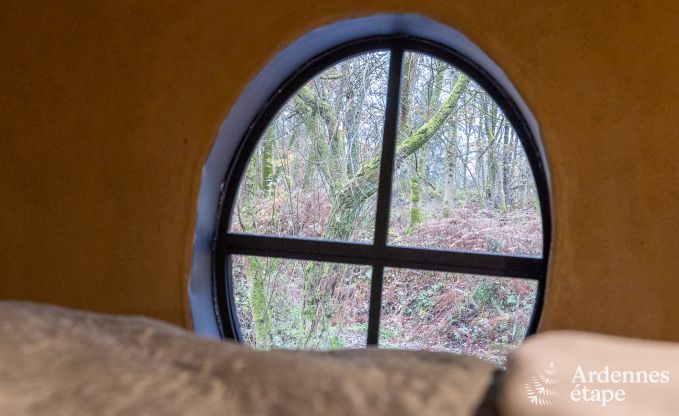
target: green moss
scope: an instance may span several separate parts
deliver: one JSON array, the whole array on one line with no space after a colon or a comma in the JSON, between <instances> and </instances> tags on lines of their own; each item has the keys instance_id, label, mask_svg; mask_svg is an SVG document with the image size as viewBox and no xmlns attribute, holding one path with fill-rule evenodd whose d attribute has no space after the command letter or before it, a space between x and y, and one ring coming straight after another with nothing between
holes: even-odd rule
<instances>
[{"instance_id":1,"label":"green moss","mask_svg":"<svg viewBox=\"0 0 679 416\"><path fill-rule=\"evenodd\" d=\"M252 257L248 257L247 261L249 270L248 274L251 278L250 283L250 300L252 317L255 334L255 343L258 348L268 349L271 345L271 323L268 311L268 306L266 300L264 282L265 275L262 263L256 258Z\"/></svg>"},{"instance_id":2,"label":"green moss","mask_svg":"<svg viewBox=\"0 0 679 416\"><path fill-rule=\"evenodd\" d=\"M403 159L412 154L426 144L431 138L441 127L449 116L452 115L457 106L459 99L467 87L469 80L467 76L462 73L458 79L450 95L441 107L437 110L429 121L423 125L412 135L401 144L397 149L397 154Z\"/></svg>"},{"instance_id":3,"label":"green moss","mask_svg":"<svg viewBox=\"0 0 679 416\"><path fill-rule=\"evenodd\" d=\"M273 128L269 128L266 132L262 140L262 166L261 189L265 191L269 190L274 180L274 163L273 159L274 155L274 135Z\"/></svg>"},{"instance_id":4,"label":"green moss","mask_svg":"<svg viewBox=\"0 0 679 416\"><path fill-rule=\"evenodd\" d=\"M421 199L422 195L420 181L416 174L412 174L410 181L410 199L411 204L410 213L410 219L408 227L405 233L411 234L417 227L417 226L423 222L423 211L420 204Z\"/></svg>"},{"instance_id":5,"label":"green moss","mask_svg":"<svg viewBox=\"0 0 679 416\"><path fill-rule=\"evenodd\" d=\"M358 215L365 201L377 192L380 163L380 157L375 157L363 163L356 174L336 192L328 226L324 238L332 240L347 240L355 227ZM317 311L323 301L322 294L317 293L319 282L328 270L326 266L311 262L305 270L303 292L304 303L300 328L299 347L304 348L310 340L327 330L329 313L328 309L319 323L317 319ZM409 156L425 145L455 111L459 100L465 90L469 80L465 75L460 75L451 94L444 103L434 114L430 120L398 146L396 150L397 156L395 161L396 169ZM323 118L324 107L312 103L313 94L303 87L297 95L297 105L316 108ZM411 213L411 224L420 224L423 220L423 210L417 207ZM417 174L414 179L417 183L417 190L411 195L418 203L422 197Z\"/></svg>"}]
</instances>

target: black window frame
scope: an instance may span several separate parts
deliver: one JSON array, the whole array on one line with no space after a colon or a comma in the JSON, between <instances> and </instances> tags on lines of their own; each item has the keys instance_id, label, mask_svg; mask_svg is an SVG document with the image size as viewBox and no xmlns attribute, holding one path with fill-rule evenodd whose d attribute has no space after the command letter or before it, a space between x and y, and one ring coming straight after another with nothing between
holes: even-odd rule
<instances>
[{"instance_id":1,"label":"black window frame","mask_svg":"<svg viewBox=\"0 0 679 416\"><path fill-rule=\"evenodd\" d=\"M548 180L538 144L526 119L505 89L475 62L449 46L413 36L396 34L363 38L345 43L325 51L305 63L276 89L261 110L254 118L240 141L221 187L212 252L212 288L217 322L221 337L242 342L233 290L231 255L251 255L291 259L367 265L372 267L368 330L366 345L378 345L384 267L388 267L474 274L507 278L519 278L537 281L536 299L526 336L534 333L538 326L543 307L552 230ZM446 62L465 73L491 96L502 110L516 132L526 154L536 185L542 220L543 246L541 256L514 255L398 246L391 246L387 242L397 131L400 88L404 52L423 53ZM308 81L323 70L340 61L368 52L385 50L390 52L387 96L378 188L374 239L372 243L321 240L308 238L245 234L230 232L229 228L241 180L251 156L267 126L286 102Z\"/></svg>"}]
</instances>

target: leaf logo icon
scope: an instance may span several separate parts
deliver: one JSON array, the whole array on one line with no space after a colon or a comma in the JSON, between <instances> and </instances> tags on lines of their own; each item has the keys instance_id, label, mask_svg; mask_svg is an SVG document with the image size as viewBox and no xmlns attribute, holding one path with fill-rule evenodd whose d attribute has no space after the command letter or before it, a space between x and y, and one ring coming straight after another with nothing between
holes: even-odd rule
<instances>
[{"instance_id":1,"label":"leaf logo icon","mask_svg":"<svg viewBox=\"0 0 679 416\"><path fill-rule=\"evenodd\" d=\"M530 383L525 383L524 387L527 397L532 405L539 406L545 406L553 404L551 398L559 394L551 388L559 382L557 373L554 364L550 363L548 367L537 373L535 376L531 377Z\"/></svg>"}]
</instances>

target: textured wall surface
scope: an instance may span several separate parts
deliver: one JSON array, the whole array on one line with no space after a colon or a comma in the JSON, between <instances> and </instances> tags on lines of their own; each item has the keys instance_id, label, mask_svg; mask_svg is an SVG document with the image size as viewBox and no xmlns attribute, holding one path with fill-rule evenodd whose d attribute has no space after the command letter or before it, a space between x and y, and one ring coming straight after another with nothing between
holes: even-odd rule
<instances>
[{"instance_id":1,"label":"textured wall surface","mask_svg":"<svg viewBox=\"0 0 679 416\"><path fill-rule=\"evenodd\" d=\"M644 337L679 340L679 168L679 24L678 2L586 1L553 2L478 0L389 1L385 0L305 1L80 1L31 3L7 0L0 5L0 298L37 300L100 311L143 314L186 325L190 322L185 300L200 171L219 126L246 84L274 53L310 29L339 19L383 12L410 12L426 15L464 33L503 68L539 120L552 174L555 223L555 239L542 329L573 328Z\"/></svg>"}]
</instances>

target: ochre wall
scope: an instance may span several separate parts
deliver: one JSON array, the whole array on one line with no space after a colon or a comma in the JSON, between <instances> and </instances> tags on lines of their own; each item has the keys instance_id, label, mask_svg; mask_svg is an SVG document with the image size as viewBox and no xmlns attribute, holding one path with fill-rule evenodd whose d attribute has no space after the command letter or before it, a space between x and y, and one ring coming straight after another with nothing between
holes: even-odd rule
<instances>
[{"instance_id":1,"label":"ochre wall","mask_svg":"<svg viewBox=\"0 0 679 416\"><path fill-rule=\"evenodd\" d=\"M412 12L429 16L465 33L506 71L540 122L552 174L556 234L542 329L573 328L679 341L679 167L679 3L672 1L583 1L429 0L420 2L376 0L315 1L106 1L30 2L4 0L0 9L0 298L36 300L101 311L145 314L188 326L190 321L186 300L199 174L220 124L246 84L276 51L314 27L345 18L384 12Z\"/></svg>"}]
</instances>

